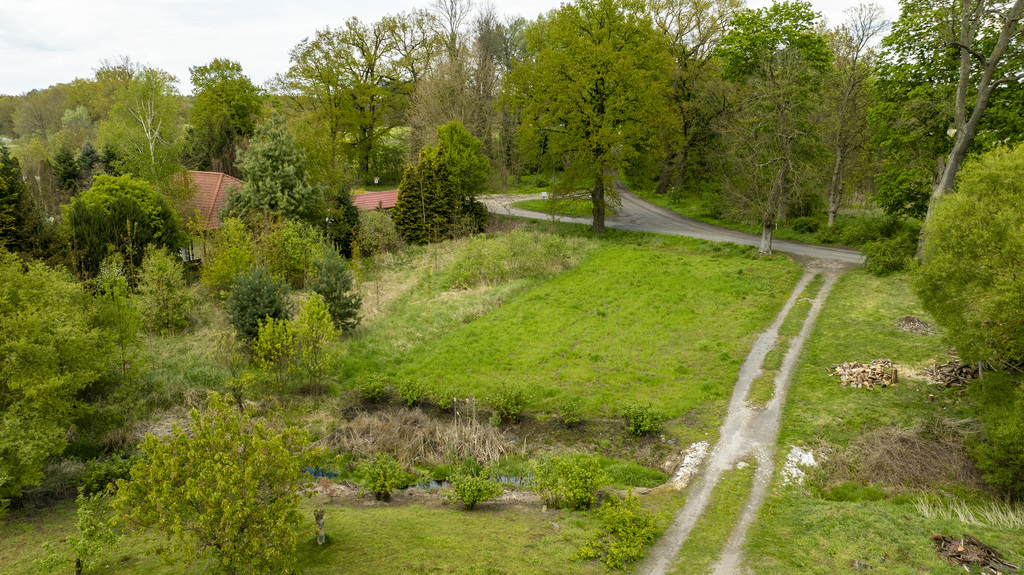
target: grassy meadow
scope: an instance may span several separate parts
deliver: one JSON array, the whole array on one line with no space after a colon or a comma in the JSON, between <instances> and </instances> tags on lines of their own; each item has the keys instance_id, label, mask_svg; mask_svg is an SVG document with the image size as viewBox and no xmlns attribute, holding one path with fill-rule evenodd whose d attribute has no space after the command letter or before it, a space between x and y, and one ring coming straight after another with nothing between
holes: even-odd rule
<instances>
[{"instance_id":1,"label":"grassy meadow","mask_svg":"<svg viewBox=\"0 0 1024 575\"><path fill-rule=\"evenodd\" d=\"M297 375L285 374L285 392L245 391L248 408L271 419L273 425L295 425L306 429L314 442L339 456L328 466L355 492L326 502L328 545L320 549L304 538L297 565L305 573L398 571L436 573L605 573L601 563L569 560L600 524L595 512L543 511L537 497L524 490L507 502L483 504L473 513L444 502L442 495L415 490L384 505L356 495L361 479L352 464L377 449L395 453L415 481L437 477L464 457L473 457L500 475L528 475L544 453L572 451L594 454L603 472L603 489L636 490L646 508L671 514L686 498L670 489L650 489L665 481L661 459L689 441L714 436L741 362L756 335L772 321L801 273L798 265L786 258L758 258L750 248L614 230L597 239L580 226L536 222L511 225L516 231L405 249L357 262L354 273L364 300L362 325L333 344L334 361L324 387L309 386ZM55 545L75 531L74 486L85 460L105 451L132 449L146 433L165 433L174 425L186 425L188 409L204 406L207 391L231 392L232 378L246 368L246 359L223 344L228 325L222 302L197 286L191 326L181 335L143 335L143 371L132 397L117 397L97 407L97 423L73 441L66 458L49 466L47 482L23 507L12 510L0 525L0 561L6 573L35 573L44 541ZM87 569L95 573L179 573L144 551L162 541L154 535L132 535ZM381 404L366 403L357 392L357 382L376 373L391 382L414 381L427 393L417 406L408 409L392 390ZM527 392L523 424L488 424L490 397L507 384ZM636 438L626 431L621 410L641 399L669 418L658 435ZM566 398L577 399L582 423L567 428L559 417ZM432 402L438 389L465 399L454 414ZM312 530L312 501L302 508ZM289 296L296 303L306 296L300 291Z\"/></svg>"}]
</instances>

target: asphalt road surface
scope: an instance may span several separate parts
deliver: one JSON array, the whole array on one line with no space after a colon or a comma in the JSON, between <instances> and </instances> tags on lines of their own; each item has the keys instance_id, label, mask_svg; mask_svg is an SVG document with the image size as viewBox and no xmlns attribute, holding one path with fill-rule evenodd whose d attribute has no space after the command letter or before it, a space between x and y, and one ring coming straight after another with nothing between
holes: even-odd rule
<instances>
[{"instance_id":1,"label":"asphalt road surface","mask_svg":"<svg viewBox=\"0 0 1024 575\"><path fill-rule=\"evenodd\" d=\"M622 201L622 207L615 216L606 217L606 226L617 229L678 235L719 242L729 242L742 245L759 246L761 237L743 232L720 227L694 220L641 199L618 184L618 192ZM864 262L864 258L859 251L776 239L772 244L773 251L801 256L859 264ZM511 204L528 199L540 199L540 194L530 195L497 195L485 196L480 198L490 212L499 214L536 219L554 219L564 222L591 224L592 219L566 216L557 216L516 208Z\"/></svg>"}]
</instances>

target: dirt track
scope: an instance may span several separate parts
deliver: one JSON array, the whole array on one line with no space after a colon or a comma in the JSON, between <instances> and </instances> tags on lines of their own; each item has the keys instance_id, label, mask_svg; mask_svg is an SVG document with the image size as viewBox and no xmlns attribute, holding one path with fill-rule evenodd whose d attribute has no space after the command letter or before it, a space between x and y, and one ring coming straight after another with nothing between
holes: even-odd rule
<instances>
[{"instance_id":1,"label":"dirt track","mask_svg":"<svg viewBox=\"0 0 1024 575\"><path fill-rule=\"evenodd\" d=\"M863 262L863 256L856 251L784 241L774 241L772 249L795 255L804 263L805 271L788 300L771 326L758 337L740 369L725 419L720 429L720 437L691 487L684 506L635 572L644 575L664 575L669 571L683 544L707 507L714 489L723 473L742 459L753 456L758 464L752 489L726 544L712 570L715 575L731 575L743 572L743 545L749 527L757 516L774 472L774 455L786 393L802 349L834 284L845 271ZM760 240L756 236L699 222L651 204L620 187L619 192L623 204L617 215L607 219L606 226L620 229L661 233L756 246ZM752 382L761 374L766 354L777 344L779 329L800 295L817 273L825 281L815 298L798 335L790 341L779 371L774 380L775 394L764 408L753 408L746 401ZM516 216L548 219L549 215L513 208L510 204L526 199L534 199L538 196L492 196L484 200L490 211ZM591 223L587 218L556 217L560 221Z\"/></svg>"},{"instance_id":2,"label":"dirt track","mask_svg":"<svg viewBox=\"0 0 1024 575\"><path fill-rule=\"evenodd\" d=\"M617 215L606 218L606 227L625 230L650 232L684 236L712 241L729 242L744 245L759 246L759 236L715 226L694 220L641 199L618 184L618 192L623 204ZM800 256L835 260L852 263L863 263L863 257L858 251L775 239L772 244L773 250ZM499 214L538 219L551 219L550 215L512 207L513 203L529 199L540 199L540 194L532 195L493 195L480 198L490 211ZM592 219L564 216L553 216L557 221L590 224Z\"/></svg>"}]
</instances>

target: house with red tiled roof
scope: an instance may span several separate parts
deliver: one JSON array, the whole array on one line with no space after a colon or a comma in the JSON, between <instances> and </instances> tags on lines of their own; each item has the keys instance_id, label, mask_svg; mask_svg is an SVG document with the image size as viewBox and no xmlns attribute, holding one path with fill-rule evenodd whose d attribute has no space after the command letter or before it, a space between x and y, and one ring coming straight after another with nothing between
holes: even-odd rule
<instances>
[{"instance_id":1,"label":"house with red tiled roof","mask_svg":"<svg viewBox=\"0 0 1024 575\"><path fill-rule=\"evenodd\" d=\"M241 188L243 181L226 174L218 172L188 171L187 173L195 189L195 195L186 208L186 213L190 214L188 218L188 222L191 228L198 231L211 231L220 229L220 212L226 203L229 190L236 187Z\"/></svg>"},{"instance_id":2,"label":"house with red tiled roof","mask_svg":"<svg viewBox=\"0 0 1024 575\"><path fill-rule=\"evenodd\" d=\"M229 192L233 188L241 188L243 181L221 172L188 171L187 176L195 193L184 209L187 228L192 231L191 246L182 250L182 258L186 261L201 260L205 252L206 238L209 233L219 230L221 226L220 212L225 206Z\"/></svg>"},{"instance_id":3,"label":"house with red tiled roof","mask_svg":"<svg viewBox=\"0 0 1024 575\"><path fill-rule=\"evenodd\" d=\"M378 209L388 210L394 207L397 201L399 190L359 193L352 195L352 202L354 206L363 211Z\"/></svg>"}]
</instances>

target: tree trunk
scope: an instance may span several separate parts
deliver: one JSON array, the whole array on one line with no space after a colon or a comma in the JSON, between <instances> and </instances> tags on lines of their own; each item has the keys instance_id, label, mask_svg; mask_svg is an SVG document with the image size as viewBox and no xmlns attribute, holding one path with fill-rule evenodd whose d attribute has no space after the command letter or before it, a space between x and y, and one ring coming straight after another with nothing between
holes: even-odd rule
<instances>
[{"instance_id":1,"label":"tree trunk","mask_svg":"<svg viewBox=\"0 0 1024 575\"><path fill-rule=\"evenodd\" d=\"M827 226L831 228L835 223L837 213L841 203L842 195L843 164L845 160L844 154L842 148L837 145L835 162L833 168L831 181L829 186L828 197L829 204L828 209L828 221Z\"/></svg>"},{"instance_id":2,"label":"tree trunk","mask_svg":"<svg viewBox=\"0 0 1024 575\"><path fill-rule=\"evenodd\" d=\"M1002 27L995 45L986 58L973 53L969 49L977 34L978 27L984 18L984 3L979 2L972 21L970 12L965 7L960 29L960 53L961 59L954 114L956 129L955 141L941 176L932 191L916 257L921 257L927 229L938 201L943 195L953 190L959 170L974 139L981 118L994 88L1000 84L1020 81L1020 75L999 79L995 78L996 69L1004 58L1012 38L1020 34L1019 22L1024 14L1024 0L1017 0L1002 19ZM976 96L971 115L967 117L968 90L972 75L972 56L982 60L982 73L975 90Z\"/></svg>"},{"instance_id":3,"label":"tree trunk","mask_svg":"<svg viewBox=\"0 0 1024 575\"><path fill-rule=\"evenodd\" d=\"M325 512L324 508L318 508L314 510L314 515L316 524L317 536L317 541L318 545L322 545L325 543L324 524L324 516Z\"/></svg>"},{"instance_id":4,"label":"tree trunk","mask_svg":"<svg viewBox=\"0 0 1024 575\"><path fill-rule=\"evenodd\" d=\"M763 219L762 224L762 231L760 243L758 251L759 254L768 255L772 253L771 249L774 223L774 213L769 213L768 217Z\"/></svg>"},{"instance_id":5,"label":"tree trunk","mask_svg":"<svg viewBox=\"0 0 1024 575\"><path fill-rule=\"evenodd\" d=\"M81 559L76 557L75 562L75 575L82 575L83 564Z\"/></svg>"},{"instance_id":6,"label":"tree trunk","mask_svg":"<svg viewBox=\"0 0 1024 575\"><path fill-rule=\"evenodd\" d=\"M599 167L596 177L595 185L591 193L593 221L591 231L595 233L605 233L605 201L604 178L603 169Z\"/></svg>"},{"instance_id":7,"label":"tree trunk","mask_svg":"<svg viewBox=\"0 0 1024 575\"><path fill-rule=\"evenodd\" d=\"M673 163L676 155L673 149L669 148L666 152L666 156L663 160L662 167L657 188L656 193L660 195L667 193L673 169Z\"/></svg>"}]
</instances>

